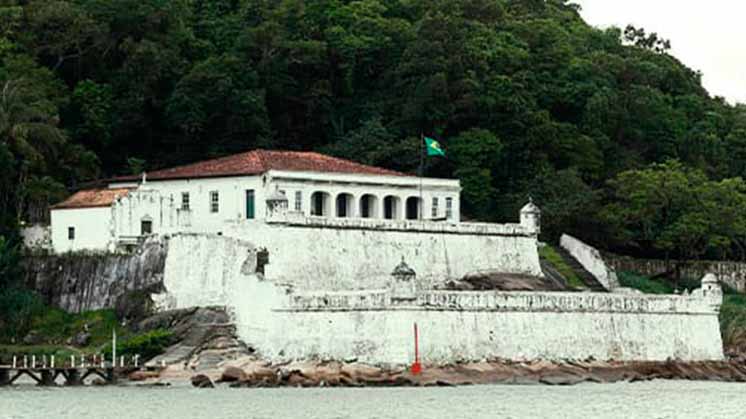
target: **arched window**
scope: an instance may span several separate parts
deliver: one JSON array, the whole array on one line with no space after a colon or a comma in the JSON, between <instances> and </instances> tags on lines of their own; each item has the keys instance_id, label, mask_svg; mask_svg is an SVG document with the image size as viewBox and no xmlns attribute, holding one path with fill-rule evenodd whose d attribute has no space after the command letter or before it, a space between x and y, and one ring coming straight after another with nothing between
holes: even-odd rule
<instances>
[{"instance_id":1,"label":"arched window","mask_svg":"<svg viewBox=\"0 0 746 419\"><path fill-rule=\"evenodd\" d=\"M421 218L421 199L418 197L409 197L406 201L406 219L411 220L416 220Z\"/></svg>"},{"instance_id":2,"label":"arched window","mask_svg":"<svg viewBox=\"0 0 746 419\"><path fill-rule=\"evenodd\" d=\"M375 195L369 194L364 194L360 199L359 214L361 218L378 218L378 199Z\"/></svg>"},{"instance_id":3,"label":"arched window","mask_svg":"<svg viewBox=\"0 0 746 419\"><path fill-rule=\"evenodd\" d=\"M384 199L384 219L401 219L400 213L401 209L400 198L396 196L386 196Z\"/></svg>"},{"instance_id":4,"label":"arched window","mask_svg":"<svg viewBox=\"0 0 746 419\"><path fill-rule=\"evenodd\" d=\"M312 216L329 216L330 212L330 196L327 192L316 191L311 196L311 203L310 207Z\"/></svg>"},{"instance_id":5,"label":"arched window","mask_svg":"<svg viewBox=\"0 0 746 419\"><path fill-rule=\"evenodd\" d=\"M346 193L339 193L336 198L336 216L340 218L346 218L354 216L354 198L352 194Z\"/></svg>"}]
</instances>

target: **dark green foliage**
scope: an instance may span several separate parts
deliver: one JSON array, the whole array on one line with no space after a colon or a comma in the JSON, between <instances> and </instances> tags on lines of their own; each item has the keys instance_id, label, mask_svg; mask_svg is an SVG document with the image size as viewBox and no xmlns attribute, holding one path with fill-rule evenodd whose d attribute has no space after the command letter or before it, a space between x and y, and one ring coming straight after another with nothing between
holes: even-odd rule
<instances>
[{"instance_id":1,"label":"dark green foliage","mask_svg":"<svg viewBox=\"0 0 746 419\"><path fill-rule=\"evenodd\" d=\"M44 305L40 298L34 293L25 289L16 287L4 287L0 289L0 341L4 342L8 342L13 340L18 341L31 329L34 317L38 315L44 311Z\"/></svg>"},{"instance_id":2,"label":"dark green foliage","mask_svg":"<svg viewBox=\"0 0 746 419\"><path fill-rule=\"evenodd\" d=\"M123 339L117 340L117 355L128 356L140 355L143 360L150 359L164 352L167 347L173 343L172 340L173 333L164 329L157 329ZM110 357L112 352L110 343L104 347L102 352Z\"/></svg>"},{"instance_id":3,"label":"dark green foliage","mask_svg":"<svg viewBox=\"0 0 746 419\"><path fill-rule=\"evenodd\" d=\"M99 177L135 173L258 147L315 150L412 173L419 167L419 137L423 133L440 138L449 158L427 160L426 175L461 178L463 186L463 215L476 220L513 221L530 194L544 211L544 240L554 240L565 231L622 250L682 257L746 258L740 221L723 222L740 203L741 186L736 179L746 175L746 109L709 96L701 84L701 76L669 54L670 44L661 36L636 27L599 29L588 26L579 16L577 6L566 1L504 0L297 0L277 1L243 0L82 0L0 1L0 87L9 92L0 109L0 234L11 235L21 221L45 221L48 206L82 183ZM668 160L680 162L673 169L696 181L683 193L703 199L693 205L684 198L658 205L655 196L631 197L624 183ZM674 209L673 214L639 214L639 206ZM726 203L716 217L703 218L714 206Z\"/></svg>"},{"instance_id":4,"label":"dark green foliage","mask_svg":"<svg viewBox=\"0 0 746 419\"><path fill-rule=\"evenodd\" d=\"M744 353L746 350L746 295L726 294L724 300L719 316L722 336L724 345L726 349L739 353Z\"/></svg>"}]
</instances>

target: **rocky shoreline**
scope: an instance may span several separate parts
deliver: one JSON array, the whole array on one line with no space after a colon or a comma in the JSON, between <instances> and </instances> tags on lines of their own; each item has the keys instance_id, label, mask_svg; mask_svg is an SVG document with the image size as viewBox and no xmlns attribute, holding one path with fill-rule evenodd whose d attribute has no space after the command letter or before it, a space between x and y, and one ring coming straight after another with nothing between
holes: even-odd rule
<instances>
[{"instance_id":1,"label":"rocky shoreline","mask_svg":"<svg viewBox=\"0 0 746 419\"><path fill-rule=\"evenodd\" d=\"M424 366L421 374L413 375L406 366L375 366L354 362L310 361L273 364L250 356L224 362L217 368L196 373L183 366L173 365L158 373L133 373L129 378L134 381L143 381L149 385L188 380L196 387L209 388L220 386L250 388L273 387L360 387L393 386L453 386L486 384L541 385L574 385L582 383L605 383L646 381L659 379L734 382L746 382L746 363L742 360L687 362L676 361L656 362L616 362L582 361L553 362L547 361L518 362L503 360L498 360L437 366Z\"/></svg>"}]
</instances>

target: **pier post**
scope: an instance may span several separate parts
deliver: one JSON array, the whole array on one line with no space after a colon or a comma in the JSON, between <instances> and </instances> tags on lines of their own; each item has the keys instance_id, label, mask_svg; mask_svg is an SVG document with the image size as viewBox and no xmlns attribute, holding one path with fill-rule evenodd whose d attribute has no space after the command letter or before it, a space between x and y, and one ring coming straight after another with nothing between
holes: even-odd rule
<instances>
[{"instance_id":1,"label":"pier post","mask_svg":"<svg viewBox=\"0 0 746 419\"><path fill-rule=\"evenodd\" d=\"M13 357L12 364L12 368L15 369L17 368L17 357L15 354Z\"/></svg>"},{"instance_id":2,"label":"pier post","mask_svg":"<svg viewBox=\"0 0 746 419\"><path fill-rule=\"evenodd\" d=\"M41 380L39 383L40 386L55 386L56 384L54 378L55 380L55 374L53 370L47 369L45 369L41 371Z\"/></svg>"},{"instance_id":3,"label":"pier post","mask_svg":"<svg viewBox=\"0 0 746 419\"><path fill-rule=\"evenodd\" d=\"M9 370L7 369L0 369L0 386L5 386L10 384L10 377Z\"/></svg>"},{"instance_id":4,"label":"pier post","mask_svg":"<svg viewBox=\"0 0 746 419\"><path fill-rule=\"evenodd\" d=\"M55 367L55 355L51 355L50 364L51 362L51 368L54 369Z\"/></svg>"},{"instance_id":5,"label":"pier post","mask_svg":"<svg viewBox=\"0 0 746 419\"><path fill-rule=\"evenodd\" d=\"M109 384L115 384L117 380L116 377L115 369L114 367L116 363L116 361L113 362L114 366L111 367L106 369L106 382Z\"/></svg>"},{"instance_id":6,"label":"pier post","mask_svg":"<svg viewBox=\"0 0 746 419\"><path fill-rule=\"evenodd\" d=\"M65 385L72 386L77 386L82 384L80 373L81 372L77 369L73 368L71 369L67 369L67 374L65 375L66 381Z\"/></svg>"}]
</instances>

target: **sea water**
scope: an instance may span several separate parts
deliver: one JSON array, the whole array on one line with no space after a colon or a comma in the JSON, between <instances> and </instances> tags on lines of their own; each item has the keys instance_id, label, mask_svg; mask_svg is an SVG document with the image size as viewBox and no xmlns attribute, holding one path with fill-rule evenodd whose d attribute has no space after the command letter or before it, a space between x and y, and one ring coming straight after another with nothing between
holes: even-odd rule
<instances>
[{"instance_id":1,"label":"sea water","mask_svg":"<svg viewBox=\"0 0 746 419\"><path fill-rule=\"evenodd\" d=\"M588 384L567 387L486 385L481 386L413 388L347 388L197 389L185 384L161 388L126 386L63 388L40 388L28 385L0 388L0 419L70 419L93 418L97 419L156 418L182 419L201 418L217 419L226 418L286 419L403 418L622 418L746 418L746 384L676 381L653 381L640 383Z\"/></svg>"}]
</instances>

